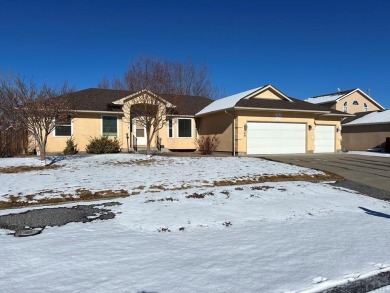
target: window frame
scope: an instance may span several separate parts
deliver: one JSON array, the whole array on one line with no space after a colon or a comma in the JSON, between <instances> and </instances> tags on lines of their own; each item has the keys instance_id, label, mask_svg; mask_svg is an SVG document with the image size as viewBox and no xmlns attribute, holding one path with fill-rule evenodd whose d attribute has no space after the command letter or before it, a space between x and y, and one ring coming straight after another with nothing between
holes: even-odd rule
<instances>
[{"instance_id":1,"label":"window frame","mask_svg":"<svg viewBox=\"0 0 390 293\"><path fill-rule=\"evenodd\" d=\"M363 103L363 108L364 112L368 112L368 104L367 103Z\"/></svg>"},{"instance_id":2,"label":"window frame","mask_svg":"<svg viewBox=\"0 0 390 293\"><path fill-rule=\"evenodd\" d=\"M167 119L167 137L170 138L174 138L174 133L173 120L174 119L171 118Z\"/></svg>"},{"instance_id":3,"label":"window frame","mask_svg":"<svg viewBox=\"0 0 390 293\"><path fill-rule=\"evenodd\" d=\"M193 136L193 128L192 130L193 126L192 121L194 119L188 118L178 118L177 121L177 138L182 138L186 139L194 137ZM190 122L190 136L180 136L180 121L182 120L189 120Z\"/></svg>"},{"instance_id":4,"label":"window frame","mask_svg":"<svg viewBox=\"0 0 390 293\"><path fill-rule=\"evenodd\" d=\"M346 102L348 101L344 102L343 107L343 112L345 112L345 114L348 110L348 102Z\"/></svg>"},{"instance_id":5,"label":"window frame","mask_svg":"<svg viewBox=\"0 0 390 293\"><path fill-rule=\"evenodd\" d=\"M103 114L105 115L101 115L101 134L102 136L113 137L119 137L118 116L119 115L115 115ZM104 132L104 117L115 117L116 123L116 135L105 135Z\"/></svg>"},{"instance_id":6,"label":"window frame","mask_svg":"<svg viewBox=\"0 0 390 293\"><path fill-rule=\"evenodd\" d=\"M56 119L54 119L54 125L55 123L53 134L54 137L64 138L65 137L72 137L73 135L73 117L69 116L69 120L70 124L60 124L56 125ZM70 126L70 135L58 135L56 129L56 128L60 126Z\"/></svg>"}]
</instances>

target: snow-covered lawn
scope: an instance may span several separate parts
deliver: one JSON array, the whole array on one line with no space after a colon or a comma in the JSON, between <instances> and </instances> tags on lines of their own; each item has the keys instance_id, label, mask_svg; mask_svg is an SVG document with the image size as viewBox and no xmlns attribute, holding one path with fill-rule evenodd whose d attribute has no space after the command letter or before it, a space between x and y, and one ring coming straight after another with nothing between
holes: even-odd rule
<instances>
[{"instance_id":1,"label":"snow-covered lawn","mask_svg":"<svg viewBox=\"0 0 390 293\"><path fill-rule=\"evenodd\" d=\"M141 156L129 155L81 156L59 162L63 167L56 170L1 175L0 197L5 193L25 194L38 193L46 189L68 192L81 188L97 190L122 188L130 191L141 185L140 194L116 200L122 205L109 207L117 214L113 220L69 224L62 227L48 227L39 236L18 238L7 235L9 231L0 230L0 292L294 292L325 287L355 279L361 275L390 269L390 203L381 201L323 183L291 182L266 183L235 186L208 186L214 181L270 174L314 174L319 172L299 167L252 158L193 158L155 157L149 163ZM0 159L0 166L39 165L38 159ZM28 210L24 208L0 211L0 215ZM163 185L165 191L152 186ZM188 186L185 190L175 187Z\"/></svg>"}]
</instances>

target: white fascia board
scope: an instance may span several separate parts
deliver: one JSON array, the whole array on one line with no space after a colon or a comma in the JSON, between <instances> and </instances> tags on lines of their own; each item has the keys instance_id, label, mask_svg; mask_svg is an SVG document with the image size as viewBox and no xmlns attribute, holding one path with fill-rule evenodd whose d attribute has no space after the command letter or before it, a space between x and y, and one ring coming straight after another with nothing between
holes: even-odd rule
<instances>
[{"instance_id":1,"label":"white fascia board","mask_svg":"<svg viewBox=\"0 0 390 293\"><path fill-rule=\"evenodd\" d=\"M244 98L244 99L248 99L270 88L271 88L284 98L289 101L292 102L292 100L280 91L271 85L267 85L262 87L250 94L245 97Z\"/></svg>"},{"instance_id":2,"label":"white fascia board","mask_svg":"<svg viewBox=\"0 0 390 293\"><path fill-rule=\"evenodd\" d=\"M120 99L112 102L114 104L123 105L126 100L132 99L138 96L139 95L146 93L161 101L167 105L169 107L173 107L174 105L157 95L150 91L146 89L139 91L130 95Z\"/></svg>"},{"instance_id":3,"label":"white fascia board","mask_svg":"<svg viewBox=\"0 0 390 293\"><path fill-rule=\"evenodd\" d=\"M316 113L320 114L322 113L327 114L331 112L329 111L324 111L308 110L290 109L269 108L261 108L243 107L235 107L232 109L236 110L240 110L259 111L270 111L289 112L299 112L312 113Z\"/></svg>"},{"instance_id":4,"label":"white fascia board","mask_svg":"<svg viewBox=\"0 0 390 293\"><path fill-rule=\"evenodd\" d=\"M321 114L321 116L334 116L349 117L353 117L355 116L354 114L344 113L346 114L339 113L341 114L335 113L327 113L325 114Z\"/></svg>"}]
</instances>

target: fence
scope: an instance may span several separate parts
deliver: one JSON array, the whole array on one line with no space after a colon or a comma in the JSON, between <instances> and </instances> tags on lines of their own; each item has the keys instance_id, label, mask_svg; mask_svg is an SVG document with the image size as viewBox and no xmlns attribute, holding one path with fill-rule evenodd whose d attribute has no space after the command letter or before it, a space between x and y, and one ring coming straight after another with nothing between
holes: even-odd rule
<instances>
[{"instance_id":1,"label":"fence","mask_svg":"<svg viewBox=\"0 0 390 293\"><path fill-rule=\"evenodd\" d=\"M7 129L0 129L0 157L11 157L17 155L23 154L27 154L28 150L28 134L26 130L20 129L17 130L11 127Z\"/></svg>"}]
</instances>

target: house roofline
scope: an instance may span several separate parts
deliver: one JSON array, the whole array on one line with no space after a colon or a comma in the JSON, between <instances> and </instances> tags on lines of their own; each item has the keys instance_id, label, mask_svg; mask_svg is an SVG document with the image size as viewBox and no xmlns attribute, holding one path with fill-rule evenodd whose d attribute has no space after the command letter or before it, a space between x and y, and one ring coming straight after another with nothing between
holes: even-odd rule
<instances>
[{"instance_id":1,"label":"house roofline","mask_svg":"<svg viewBox=\"0 0 390 293\"><path fill-rule=\"evenodd\" d=\"M378 106L381 110L385 110L385 108L368 95L363 91L359 88L356 88L356 89L342 96L335 100L337 102L343 99L356 92L358 92L360 93L370 101L374 104Z\"/></svg>"},{"instance_id":2,"label":"house roofline","mask_svg":"<svg viewBox=\"0 0 390 293\"><path fill-rule=\"evenodd\" d=\"M368 123L350 124L346 123L348 124L342 124L342 127L346 127L361 126L369 126L376 125L380 124L378 125L383 125L390 124L390 121L386 122L374 122ZM354 121L350 122L351 123Z\"/></svg>"},{"instance_id":3,"label":"house roofline","mask_svg":"<svg viewBox=\"0 0 390 293\"><path fill-rule=\"evenodd\" d=\"M244 107L233 107L234 110L241 110L260 111L271 111L290 112L298 112L315 113L319 113L317 114L326 113L330 113L330 111L326 111L310 110L291 109L270 108L262 108Z\"/></svg>"},{"instance_id":4,"label":"house roofline","mask_svg":"<svg viewBox=\"0 0 390 293\"><path fill-rule=\"evenodd\" d=\"M112 102L113 104L120 105L124 105L124 101L126 100L130 100L135 98L139 95L146 93L159 100L166 104L169 107L175 107L175 105L164 99L160 96L154 93L149 90L145 89L142 90L124 97L118 100Z\"/></svg>"},{"instance_id":5,"label":"house roofline","mask_svg":"<svg viewBox=\"0 0 390 293\"><path fill-rule=\"evenodd\" d=\"M290 98L286 95L270 84L266 85L245 96L241 99L248 99L256 95L257 94L262 92L270 88L271 88L279 94L288 101L293 102Z\"/></svg>"},{"instance_id":6,"label":"house roofline","mask_svg":"<svg viewBox=\"0 0 390 293\"><path fill-rule=\"evenodd\" d=\"M123 111L119 112L113 111L104 111L88 110L74 110L74 112L81 113L93 113L110 114L124 114L124 112Z\"/></svg>"}]
</instances>

